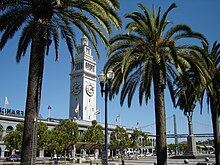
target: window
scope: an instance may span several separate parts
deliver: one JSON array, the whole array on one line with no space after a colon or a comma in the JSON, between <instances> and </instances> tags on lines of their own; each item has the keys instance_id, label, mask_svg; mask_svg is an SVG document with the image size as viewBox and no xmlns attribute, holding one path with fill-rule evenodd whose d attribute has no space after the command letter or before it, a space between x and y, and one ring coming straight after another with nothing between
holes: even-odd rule
<instances>
[{"instance_id":1,"label":"window","mask_svg":"<svg viewBox=\"0 0 220 165\"><path fill-rule=\"evenodd\" d=\"M88 48L86 48L86 52L89 56L90 54L90 49Z\"/></svg>"},{"instance_id":2,"label":"window","mask_svg":"<svg viewBox=\"0 0 220 165\"><path fill-rule=\"evenodd\" d=\"M6 129L6 132L10 132L13 131L13 127L12 126L8 126Z\"/></svg>"},{"instance_id":3,"label":"window","mask_svg":"<svg viewBox=\"0 0 220 165\"><path fill-rule=\"evenodd\" d=\"M76 63L74 67L75 69L73 70L78 70L82 69L83 65L83 63L81 62L77 63Z\"/></svg>"},{"instance_id":4,"label":"window","mask_svg":"<svg viewBox=\"0 0 220 165\"><path fill-rule=\"evenodd\" d=\"M86 69L92 71L93 73L95 69L94 65L91 64L87 62L86 65Z\"/></svg>"},{"instance_id":5,"label":"window","mask_svg":"<svg viewBox=\"0 0 220 165\"><path fill-rule=\"evenodd\" d=\"M3 131L3 127L4 126L0 125L0 139L2 139Z\"/></svg>"}]
</instances>

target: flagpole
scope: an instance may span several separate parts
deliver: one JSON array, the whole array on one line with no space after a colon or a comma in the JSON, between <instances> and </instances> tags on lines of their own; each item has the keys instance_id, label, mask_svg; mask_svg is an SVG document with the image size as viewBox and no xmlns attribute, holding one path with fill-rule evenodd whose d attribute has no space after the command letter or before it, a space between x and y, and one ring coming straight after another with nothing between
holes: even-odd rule
<instances>
[{"instance_id":1,"label":"flagpole","mask_svg":"<svg viewBox=\"0 0 220 165\"><path fill-rule=\"evenodd\" d=\"M116 125L120 124L118 125L121 126L121 115L119 113L116 117ZM118 120L119 117L119 122Z\"/></svg>"},{"instance_id":2,"label":"flagpole","mask_svg":"<svg viewBox=\"0 0 220 165\"><path fill-rule=\"evenodd\" d=\"M4 116L6 113L6 102L4 105Z\"/></svg>"},{"instance_id":3,"label":"flagpole","mask_svg":"<svg viewBox=\"0 0 220 165\"><path fill-rule=\"evenodd\" d=\"M48 109L48 118L50 118L50 109Z\"/></svg>"},{"instance_id":4,"label":"flagpole","mask_svg":"<svg viewBox=\"0 0 220 165\"><path fill-rule=\"evenodd\" d=\"M7 96L5 96L5 100L4 109L4 116L6 113L6 109L8 104L8 100Z\"/></svg>"},{"instance_id":5,"label":"flagpole","mask_svg":"<svg viewBox=\"0 0 220 165\"><path fill-rule=\"evenodd\" d=\"M50 118L51 106L49 104L48 109L48 120L49 122Z\"/></svg>"}]
</instances>

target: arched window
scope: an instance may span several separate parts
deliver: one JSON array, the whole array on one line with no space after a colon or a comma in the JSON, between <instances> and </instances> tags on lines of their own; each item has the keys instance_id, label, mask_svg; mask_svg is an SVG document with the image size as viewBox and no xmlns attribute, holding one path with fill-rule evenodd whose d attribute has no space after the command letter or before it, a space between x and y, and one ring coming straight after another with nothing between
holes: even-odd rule
<instances>
[{"instance_id":1,"label":"arched window","mask_svg":"<svg viewBox=\"0 0 220 165\"><path fill-rule=\"evenodd\" d=\"M3 137L3 127L0 123L0 139L4 138Z\"/></svg>"},{"instance_id":2,"label":"arched window","mask_svg":"<svg viewBox=\"0 0 220 165\"><path fill-rule=\"evenodd\" d=\"M13 127L12 126L8 126L6 129L6 131L7 133L13 131Z\"/></svg>"}]
</instances>

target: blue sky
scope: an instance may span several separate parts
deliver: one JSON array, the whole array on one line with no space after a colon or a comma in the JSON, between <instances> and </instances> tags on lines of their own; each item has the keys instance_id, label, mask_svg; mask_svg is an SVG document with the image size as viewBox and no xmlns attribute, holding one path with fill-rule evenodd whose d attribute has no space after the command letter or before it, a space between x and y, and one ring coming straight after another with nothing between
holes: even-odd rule
<instances>
[{"instance_id":1,"label":"blue sky","mask_svg":"<svg viewBox=\"0 0 220 165\"><path fill-rule=\"evenodd\" d=\"M163 14L171 3L175 2L178 7L171 11L167 18L173 22L173 24L188 24L193 30L204 34L212 45L215 40L219 41L220 35L219 26L220 28L220 11L220 0L214 0L210 1L206 0L178 0L174 1L168 0L120 0L121 5L121 9L119 13L123 20L123 26L122 30L112 32L115 34L125 31L125 25L130 20L122 18L124 14L130 12L139 10L136 4L141 3L148 7L151 10L153 4L157 9L160 5ZM48 116L48 105L52 106L51 113L51 117L58 118L68 118L69 106L69 97L70 83L69 79L70 67L70 57L64 43L61 41L59 62L55 62L55 56L52 46L48 56L46 56L43 83L40 114L45 118ZM0 74L1 78L0 87L0 107L4 107L4 99L7 95L9 102L8 108L24 110L26 98L29 58L29 52L22 58L19 64L16 61L15 56L17 47L18 35L8 42L8 43L0 53ZM155 132L154 100L152 98L147 105L143 104L140 108L137 96L133 101L131 108L127 108L127 101L122 108L119 104L119 95L113 101L108 103L108 109L109 123L116 124L116 118L120 113L120 118L118 118L118 123L131 128L135 128L138 122L143 131ZM165 100L167 123L167 132L173 133L173 119L170 117L175 113L177 120L178 133L187 133L188 129L186 117L183 114L179 109L174 109L171 102L169 94L166 91ZM199 106L197 106L193 118L195 133L207 133L212 132L210 113L207 112L207 106L203 107L203 113L201 116ZM104 100L101 96L100 92L99 82L97 82L97 109L101 109L101 114L96 117L98 121L104 122ZM106 50L103 45L104 44L99 43L99 49L101 57L99 61L97 61L97 74L100 73L107 59L105 56ZM93 55L97 60L96 56L93 51ZM81 35L79 32L79 43Z\"/></svg>"}]
</instances>

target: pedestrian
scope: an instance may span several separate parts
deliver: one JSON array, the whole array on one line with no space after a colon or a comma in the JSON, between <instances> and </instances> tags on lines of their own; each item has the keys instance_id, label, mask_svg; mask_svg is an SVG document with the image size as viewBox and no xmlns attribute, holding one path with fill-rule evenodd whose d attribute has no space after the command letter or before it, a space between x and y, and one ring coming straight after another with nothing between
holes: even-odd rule
<instances>
[{"instance_id":1,"label":"pedestrian","mask_svg":"<svg viewBox=\"0 0 220 165\"><path fill-rule=\"evenodd\" d=\"M124 160L124 156L122 154L121 159L122 165L125 165Z\"/></svg>"}]
</instances>

